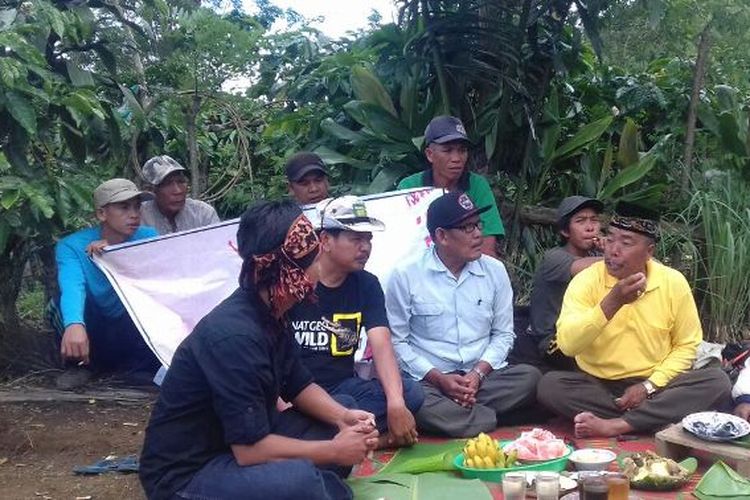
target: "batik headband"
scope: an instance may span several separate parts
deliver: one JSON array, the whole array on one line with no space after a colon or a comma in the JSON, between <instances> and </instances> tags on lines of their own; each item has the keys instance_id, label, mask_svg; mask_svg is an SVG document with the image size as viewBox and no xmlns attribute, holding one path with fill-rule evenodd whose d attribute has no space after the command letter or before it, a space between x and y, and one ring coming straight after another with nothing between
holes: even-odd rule
<instances>
[{"instance_id":1,"label":"batik headband","mask_svg":"<svg viewBox=\"0 0 750 500\"><path fill-rule=\"evenodd\" d=\"M625 230L634 232L648 236L652 238L657 242L660 238L660 234L658 222L654 220L630 216L625 216L614 213L609 224L610 226Z\"/></svg>"},{"instance_id":2,"label":"batik headband","mask_svg":"<svg viewBox=\"0 0 750 500\"><path fill-rule=\"evenodd\" d=\"M301 301L313 292L314 287L304 270L311 265L318 253L319 241L312 224L304 215L300 215L290 226L283 244L277 249L270 253L253 256L255 283L268 282L269 298L269 306L274 316L278 319L294 304Z\"/></svg>"}]
</instances>

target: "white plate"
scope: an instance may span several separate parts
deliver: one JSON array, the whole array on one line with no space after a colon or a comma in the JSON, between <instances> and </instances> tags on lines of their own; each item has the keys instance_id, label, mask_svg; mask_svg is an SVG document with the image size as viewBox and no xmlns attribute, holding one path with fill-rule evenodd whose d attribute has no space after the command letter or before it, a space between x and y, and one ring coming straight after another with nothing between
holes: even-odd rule
<instances>
[{"instance_id":1,"label":"white plate","mask_svg":"<svg viewBox=\"0 0 750 500\"><path fill-rule=\"evenodd\" d=\"M739 417L726 413L708 411L690 414L683 418L682 423L683 428L700 438L711 441L729 441L750 434L750 423Z\"/></svg>"}]
</instances>

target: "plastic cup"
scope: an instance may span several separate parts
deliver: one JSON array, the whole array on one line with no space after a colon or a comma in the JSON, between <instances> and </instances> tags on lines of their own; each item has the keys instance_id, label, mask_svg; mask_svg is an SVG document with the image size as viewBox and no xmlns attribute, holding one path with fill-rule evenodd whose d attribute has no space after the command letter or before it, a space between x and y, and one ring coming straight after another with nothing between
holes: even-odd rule
<instances>
[{"instance_id":1,"label":"plastic cup","mask_svg":"<svg viewBox=\"0 0 750 500\"><path fill-rule=\"evenodd\" d=\"M526 491L526 477L524 474L516 473L508 473L503 476L502 483L503 496L505 500L524 500Z\"/></svg>"},{"instance_id":2,"label":"plastic cup","mask_svg":"<svg viewBox=\"0 0 750 500\"><path fill-rule=\"evenodd\" d=\"M629 497L630 487L629 479L623 474L611 474L606 477L606 481L609 489L608 492L608 500L628 500Z\"/></svg>"},{"instance_id":3,"label":"plastic cup","mask_svg":"<svg viewBox=\"0 0 750 500\"><path fill-rule=\"evenodd\" d=\"M586 476L583 481L582 488L582 500L608 500L608 484L602 476Z\"/></svg>"},{"instance_id":4,"label":"plastic cup","mask_svg":"<svg viewBox=\"0 0 750 500\"><path fill-rule=\"evenodd\" d=\"M535 479L537 500L557 500L559 497L559 474L552 472L540 472Z\"/></svg>"}]
</instances>

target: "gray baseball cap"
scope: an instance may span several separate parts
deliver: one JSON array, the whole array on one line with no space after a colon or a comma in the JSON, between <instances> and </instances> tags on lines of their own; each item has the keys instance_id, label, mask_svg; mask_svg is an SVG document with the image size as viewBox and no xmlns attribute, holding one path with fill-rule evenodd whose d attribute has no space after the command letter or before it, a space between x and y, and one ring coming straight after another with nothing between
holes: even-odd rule
<instances>
[{"instance_id":1,"label":"gray baseball cap","mask_svg":"<svg viewBox=\"0 0 750 500\"><path fill-rule=\"evenodd\" d=\"M320 229L346 230L356 232L377 232L385 230L385 225L382 221L368 216L367 210L364 201L353 195L348 195L337 198L320 201L316 207L320 220Z\"/></svg>"},{"instance_id":2,"label":"gray baseball cap","mask_svg":"<svg viewBox=\"0 0 750 500\"><path fill-rule=\"evenodd\" d=\"M108 204L120 202L129 200L138 196L142 201L153 199L153 194L149 192L139 190L135 184L130 180L119 178L115 178L104 182L97 187L94 192L94 204L96 209L101 208Z\"/></svg>"},{"instance_id":3,"label":"gray baseball cap","mask_svg":"<svg viewBox=\"0 0 750 500\"><path fill-rule=\"evenodd\" d=\"M600 214L604 209L604 205L600 200L578 195L577 195L564 198L557 209L556 218L557 225L560 225L565 218L584 208L592 208Z\"/></svg>"},{"instance_id":4,"label":"gray baseball cap","mask_svg":"<svg viewBox=\"0 0 750 500\"><path fill-rule=\"evenodd\" d=\"M426 146L432 143L442 144L453 141L461 141L470 142L463 124L459 118L452 116L445 115L433 118L425 129L425 134L424 141Z\"/></svg>"},{"instance_id":5,"label":"gray baseball cap","mask_svg":"<svg viewBox=\"0 0 750 500\"><path fill-rule=\"evenodd\" d=\"M145 182L156 187L171 173L177 171L187 171L184 167L171 157L166 155L154 156L143 164L142 171L142 177Z\"/></svg>"}]
</instances>

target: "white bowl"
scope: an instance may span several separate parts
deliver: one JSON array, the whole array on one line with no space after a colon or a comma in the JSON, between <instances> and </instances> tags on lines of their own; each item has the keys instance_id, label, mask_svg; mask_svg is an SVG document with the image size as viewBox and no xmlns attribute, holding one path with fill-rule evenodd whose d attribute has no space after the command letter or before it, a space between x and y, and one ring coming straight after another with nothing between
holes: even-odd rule
<instances>
[{"instance_id":1,"label":"white bowl","mask_svg":"<svg viewBox=\"0 0 750 500\"><path fill-rule=\"evenodd\" d=\"M606 470L609 464L616 459L616 454L610 450L593 448L585 448L576 450L569 456L569 460L574 463L577 470L582 471L599 471Z\"/></svg>"}]
</instances>

